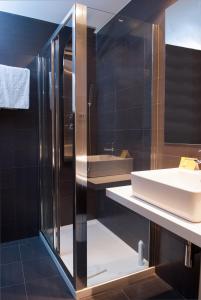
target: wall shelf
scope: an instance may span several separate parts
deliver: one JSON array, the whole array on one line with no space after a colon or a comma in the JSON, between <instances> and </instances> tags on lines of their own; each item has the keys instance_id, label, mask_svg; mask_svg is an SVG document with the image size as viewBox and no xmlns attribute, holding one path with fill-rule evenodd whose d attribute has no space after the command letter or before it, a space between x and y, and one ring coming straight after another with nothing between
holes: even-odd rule
<instances>
[{"instance_id":1,"label":"wall shelf","mask_svg":"<svg viewBox=\"0 0 201 300\"><path fill-rule=\"evenodd\" d=\"M201 223L193 223L179 217L166 211L148 203L142 200L132 196L132 189L131 185L129 186L124 186L112 188L108 188L106 191L106 195L113 200L125 207L133 211L155 223L164 228L170 231L186 240L191 242L201 248Z\"/></svg>"},{"instance_id":2,"label":"wall shelf","mask_svg":"<svg viewBox=\"0 0 201 300\"><path fill-rule=\"evenodd\" d=\"M91 189L99 190L118 185L123 185L121 184L127 185L131 183L131 174L123 174L121 175L106 176L102 177L88 178L87 183L88 187L93 188Z\"/></svg>"}]
</instances>

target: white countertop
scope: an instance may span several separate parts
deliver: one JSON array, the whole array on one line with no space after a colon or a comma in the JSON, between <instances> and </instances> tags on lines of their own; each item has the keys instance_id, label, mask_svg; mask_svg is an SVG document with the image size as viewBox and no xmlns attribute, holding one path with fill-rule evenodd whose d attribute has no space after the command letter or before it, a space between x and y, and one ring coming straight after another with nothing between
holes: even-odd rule
<instances>
[{"instance_id":1,"label":"white countertop","mask_svg":"<svg viewBox=\"0 0 201 300\"><path fill-rule=\"evenodd\" d=\"M170 231L186 240L187 240L200 247L201 247L201 223L192 223L188 221L157 207L146 202L133 196L132 195L132 188L130 184L129 186L125 186L110 188L106 188L106 195L113 200L144 217L164 228Z\"/></svg>"}]
</instances>

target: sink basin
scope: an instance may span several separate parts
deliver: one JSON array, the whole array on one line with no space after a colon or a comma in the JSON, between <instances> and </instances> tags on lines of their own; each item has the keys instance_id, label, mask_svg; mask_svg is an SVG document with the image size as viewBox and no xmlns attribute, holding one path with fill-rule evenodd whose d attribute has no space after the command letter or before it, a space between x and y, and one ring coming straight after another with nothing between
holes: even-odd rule
<instances>
[{"instance_id":1,"label":"sink basin","mask_svg":"<svg viewBox=\"0 0 201 300\"><path fill-rule=\"evenodd\" d=\"M131 173L132 187L133 195L139 198L157 206L192 222L201 222L201 171L193 171L175 168L173 169L165 169L144 171L134 172Z\"/></svg>"},{"instance_id":2,"label":"sink basin","mask_svg":"<svg viewBox=\"0 0 201 300\"><path fill-rule=\"evenodd\" d=\"M109 155L94 155L90 156L87 156L87 161L88 171L87 173L89 178L101 177L117 175L126 174L130 174L133 169L133 159L131 158L122 158L117 156Z\"/></svg>"}]
</instances>

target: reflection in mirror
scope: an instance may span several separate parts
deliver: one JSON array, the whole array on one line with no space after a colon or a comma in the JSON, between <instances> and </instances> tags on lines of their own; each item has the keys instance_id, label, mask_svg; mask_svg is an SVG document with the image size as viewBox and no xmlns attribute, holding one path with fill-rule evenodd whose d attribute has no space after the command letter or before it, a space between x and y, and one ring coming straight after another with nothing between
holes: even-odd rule
<instances>
[{"instance_id":1,"label":"reflection in mirror","mask_svg":"<svg viewBox=\"0 0 201 300\"><path fill-rule=\"evenodd\" d=\"M75 172L74 165L74 117L72 101L72 61L73 57L72 48L72 21L71 18L61 30L59 34L60 48L60 114L61 118L60 122L61 132L61 144L60 167L60 184L59 188L60 230L60 257L73 277L73 214L74 192L74 183L75 185L74 176Z\"/></svg>"},{"instance_id":2,"label":"reflection in mirror","mask_svg":"<svg viewBox=\"0 0 201 300\"><path fill-rule=\"evenodd\" d=\"M52 189L53 189L52 152L52 121L53 101L51 92L52 86L52 82L51 77L52 77L51 54L51 45L46 50L41 53L40 62L40 78L39 78L41 87L40 102L40 153L41 157L40 168L41 180L40 178L41 200L42 198L41 209L42 214L41 217L41 228L43 233L50 244L53 248L55 243L54 236L54 219Z\"/></svg>"},{"instance_id":3,"label":"reflection in mirror","mask_svg":"<svg viewBox=\"0 0 201 300\"><path fill-rule=\"evenodd\" d=\"M73 153L73 132L74 124L72 108L72 33L70 33L67 40L66 41L65 47L63 53L63 94L64 116L64 160L68 160L72 159ZM70 27L66 27L69 28L66 30L70 31Z\"/></svg>"},{"instance_id":4,"label":"reflection in mirror","mask_svg":"<svg viewBox=\"0 0 201 300\"><path fill-rule=\"evenodd\" d=\"M123 14L113 15L88 8L87 29L87 76L88 122L87 193L87 287L106 282L144 270L149 266L149 221L139 218L110 199L106 197L105 189L111 187L117 187L131 184L130 173L134 170L150 169L150 140L149 136L151 125L151 119L146 117L150 113L151 93L151 82L152 66L151 62L152 52L152 24L143 22L139 20L127 17Z\"/></svg>"},{"instance_id":5,"label":"reflection in mirror","mask_svg":"<svg viewBox=\"0 0 201 300\"><path fill-rule=\"evenodd\" d=\"M166 53L165 78L165 143L201 144L201 124L200 120L201 104L201 22L201 0L178 0L166 10L165 23L165 49Z\"/></svg>"}]
</instances>

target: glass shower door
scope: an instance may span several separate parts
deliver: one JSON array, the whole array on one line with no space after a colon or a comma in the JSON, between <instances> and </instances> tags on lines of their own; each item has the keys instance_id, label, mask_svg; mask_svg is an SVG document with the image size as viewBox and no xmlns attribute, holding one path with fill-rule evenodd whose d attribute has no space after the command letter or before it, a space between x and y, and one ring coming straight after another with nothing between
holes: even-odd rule
<instances>
[{"instance_id":1,"label":"glass shower door","mask_svg":"<svg viewBox=\"0 0 201 300\"><path fill-rule=\"evenodd\" d=\"M88 108L88 158L87 215L87 285L90 287L126 276L131 276L138 272L144 272L151 265L150 256L150 224L148 220L124 207L106 196L106 188L131 185L130 172L150 169L151 145L151 113L152 55L153 28L151 24L124 16L121 12L116 15L102 11L88 8L87 51L88 56L87 67Z\"/></svg>"},{"instance_id":2,"label":"glass shower door","mask_svg":"<svg viewBox=\"0 0 201 300\"><path fill-rule=\"evenodd\" d=\"M74 272L73 267L73 213L75 194L75 145L74 141L75 129L75 112L73 108L73 101L72 94L73 96L72 77L73 76L72 69L72 60L73 56L72 49L72 19L70 18L65 27L63 27L58 36L60 45L59 54L60 65L59 80L60 93L59 98L58 114L60 119L58 125L60 139L59 146L60 144L59 172L57 175L59 178L58 194L59 202L59 214L60 252L60 256L62 260L72 276Z\"/></svg>"},{"instance_id":3,"label":"glass shower door","mask_svg":"<svg viewBox=\"0 0 201 300\"><path fill-rule=\"evenodd\" d=\"M52 93L51 52L51 45L38 57L38 66L39 102L39 115L40 137L40 183L41 205L41 227L44 234L47 240L52 247L54 247L54 216L53 193L52 195L53 187L53 168L52 159L53 155L52 142L52 126L53 122L52 107Z\"/></svg>"},{"instance_id":4,"label":"glass shower door","mask_svg":"<svg viewBox=\"0 0 201 300\"><path fill-rule=\"evenodd\" d=\"M40 110L40 177L41 199L41 230L53 251L58 254L63 262L63 266L75 288L80 289L86 286L86 275L87 269L86 262L87 258L86 235L86 193L87 171L87 127L86 71L86 6L75 4L38 57L39 106Z\"/></svg>"}]
</instances>

